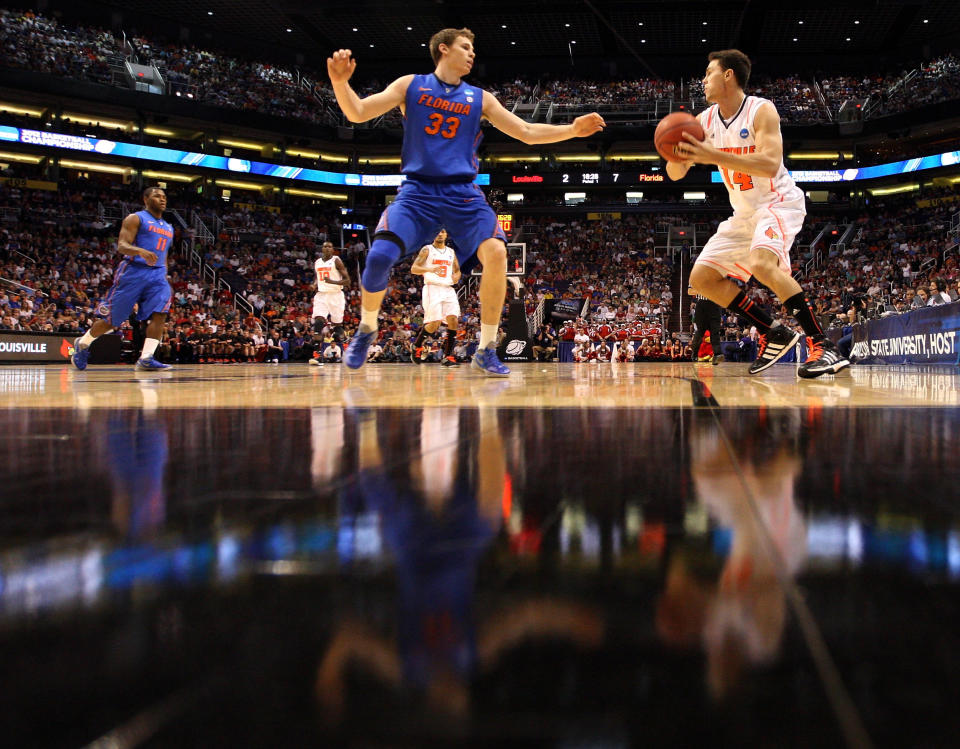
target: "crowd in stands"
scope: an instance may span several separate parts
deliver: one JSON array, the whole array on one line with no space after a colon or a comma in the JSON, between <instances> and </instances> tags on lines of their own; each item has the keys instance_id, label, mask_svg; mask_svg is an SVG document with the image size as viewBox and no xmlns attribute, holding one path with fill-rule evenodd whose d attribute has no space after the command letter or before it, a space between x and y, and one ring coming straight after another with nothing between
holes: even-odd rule
<instances>
[{"instance_id":1,"label":"crowd in stands","mask_svg":"<svg viewBox=\"0 0 960 749\"><path fill-rule=\"evenodd\" d=\"M175 362L310 360L341 336L331 323L315 331L310 316L315 283L312 265L325 238L339 240L337 211L321 212L313 205L275 207L234 205L218 212L223 228L212 244L196 246L205 263L230 286L210 283L184 255L171 254L169 274L175 296L162 355ZM522 231L528 249L524 297L530 317L552 300L587 300L587 315L578 323L592 339L583 361L606 339L613 359L668 360L690 356L668 324L671 311L690 313L687 297L676 299L680 284L670 256L656 250L655 236L664 223L682 219L668 215L625 214L621 220L586 221L582 218L524 217ZM105 222L97 209L100 204L129 205L114 188L86 183L63 183L59 192L0 185L0 328L18 330L53 331L75 336L87 329L110 285L116 261L116 223ZM890 199L853 218L860 227L850 245L825 253L825 261L801 281L824 326L901 312L958 297L960 275L956 251L943 257L950 217L960 209L947 189L941 194L928 192L920 205L915 198ZM409 260L396 267L381 318L381 338L370 356L383 361L408 360L411 340L423 322L419 280L408 272ZM480 326L476 293L464 297L456 356L466 361ZM356 326L359 305L358 262L364 248L362 243L341 250L354 282L347 291L346 335ZM724 315L724 343L749 352L757 334L731 314ZM776 317L783 314L764 287L750 285L751 297ZM539 347L555 355L557 342L571 332L553 329ZM191 197L190 209L211 217L214 205ZM238 293L254 305L251 312L233 304ZM682 217L713 228L715 217ZM320 361L337 360L337 346ZM440 359L437 345L428 344L432 357ZM189 199L173 196L172 206Z\"/></svg>"},{"instance_id":2,"label":"crowd in stands","mask_svg":"<svg viewBox=\"0 0 960 749\"><path fill-rule=\"evenodd\" d=\"M154 61L166 76L172 91L210 105L335 125L339 114L324 70L299 70L269 62L244 60L221 52L139 37L128 41L141 62ZM753 81L749 92L774 100L785 123L828 122L846 100L872 97L882 103L876 113L886 114L960 97L960 63L952 54L924 65L908 85L896 85L909 71L891 75L828 75L817 78L824 100L819 99L814 81L793 76ZM110 58L126 53L108 30L80 26L70 27L32 11L0 10L0 41L6 54L2 65L102 84L111 83ZM517 79L502 82L476 82L497 93L508 108L516 102L538 99L561 106L624 110L658 99L703 100L697 78L679 87L675 82L656 78L607 80L552 79ZM355 83L361 96L381 90L384 82L369 80ZM378 124L395 127L401 123L398 111L387 114ZM301 86L304 79L315 85Z\"/></svg>"}]
</instances>

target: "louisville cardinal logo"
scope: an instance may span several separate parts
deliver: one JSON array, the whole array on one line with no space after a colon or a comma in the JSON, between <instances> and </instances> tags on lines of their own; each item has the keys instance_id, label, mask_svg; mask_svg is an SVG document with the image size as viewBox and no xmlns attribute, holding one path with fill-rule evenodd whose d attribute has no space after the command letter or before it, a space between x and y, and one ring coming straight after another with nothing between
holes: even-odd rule
<instances>
[{"instance_id":1,"label":"louisville cardinal logo","mask_svg":"<svg viewBox=\"0 0 960 749\"><path fill-rule=\"evenodd\" d=\"M65 339L63 339L59 350L60 355L66 358L70 358L75 352L73 344Z\"/></svg>"},{"instance_id":2,"label":"louisville cardinal logo","mask_svg":"<svg viewBox=\"0 0 960 749\"><path fill-rule=\"evenodd\" d=\"M765 235L769 238L773 240L777 240L781 237L771 228L773 227L768 227L766 231L765 230Z\"/></svg>"}]
</instances>

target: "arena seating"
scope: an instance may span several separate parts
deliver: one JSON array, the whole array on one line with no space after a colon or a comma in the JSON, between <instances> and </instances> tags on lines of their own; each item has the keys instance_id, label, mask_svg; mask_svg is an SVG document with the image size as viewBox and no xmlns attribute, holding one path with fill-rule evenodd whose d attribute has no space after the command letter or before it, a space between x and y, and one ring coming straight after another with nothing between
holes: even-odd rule
<instances>
[{"instance_id":1,"label":"arena seating","mask_svg":"<svg viewBox=\"0 0 960 749\"><path fill-rule=\"evenodd\" d=\"M335 101L323 70L300 70L266 61L250 61L217 51L136 36L130 42L140 56L155 63L167 78L169 92L211 105L321 123L336 124ZM785 123L804 124L832 121L846 100L872 100L875 105L865 109L865 116L881 116L960 97L960 60L950 54L888 75L832 74L807 78L793 76L752 81L751 92L774 100ZM69 27L33 11L0 10L0 39L6 52L2 65L102 84L111 84L110 60L122 54L118 40L107 30L80 26ZM545 101L561 108L599 108L604 111L627 110L657 99L701 99L699 80L680 82L651 78L607 80L515 78L507 81L477 81L498 94L508 108L519 102ZM360 80L355 85L362 96L382 89L386 81ZM401 118L396 110L378 120L374 126L399 127ZM309 89L299 84L304 78L313 84Z\"/></svg>"}]
</instances>

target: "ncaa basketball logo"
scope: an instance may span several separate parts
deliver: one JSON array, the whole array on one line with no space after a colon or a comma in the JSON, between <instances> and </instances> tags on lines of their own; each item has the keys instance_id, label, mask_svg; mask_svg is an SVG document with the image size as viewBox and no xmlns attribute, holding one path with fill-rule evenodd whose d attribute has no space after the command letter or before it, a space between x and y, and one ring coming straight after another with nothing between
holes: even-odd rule
<instances>
[{"instance_id":1,"label":"ncaa basketball logo","mask_svg":"<svg viewBox=\"0 0 960 749\"><path fill-rule=\"evenodd\" d=\"M745 139L749 136L749 132L747 128L742 128L739 134L741 138Z\"/></svg>"},{"instance_id":2,"label":"ncaa basketball logo","mask_svg":"<svg viewBox=\"0 0 960 749\"><path fill-rule=\"evenodd\" d=\"M105 316L110 312L108 307L105 303L101 303L97 308L96 314L100 316Z\"/></svg>"},{"instance_id":3,"label":"ncaa basketball logo","mask_svg":"<svg viewBox=\"0 0 960 749\"><path fill-rule=\"evenodd\" d=\"M524 350L526 346L526 341L518 339L512 339L507 345L505 351L507 355L514 356L520 355Z\"/></svg>"}]
</instances>

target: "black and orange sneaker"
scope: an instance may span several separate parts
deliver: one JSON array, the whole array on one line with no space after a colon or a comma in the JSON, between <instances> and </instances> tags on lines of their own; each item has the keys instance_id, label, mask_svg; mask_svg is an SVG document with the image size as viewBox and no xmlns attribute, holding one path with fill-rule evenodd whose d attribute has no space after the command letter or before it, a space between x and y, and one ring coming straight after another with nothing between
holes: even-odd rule
<instances>
[{"instance_id":1,"label":"black and orange sneaker","mask_svg":"<svg viewBox=\"0 0 960 749\"><path fill-rule=\"evenodd\" d=\"M459 363L457 362L456 358L452 356L445 356L442 362L442 366L447 367L453 367L458 366Z\"/></svg>"},{"instance_id":2,"label":"black and orange sneaker","mask_svg":"<svg viewBox=\"0 0 960 749\"><path fill-rule=\"evenodd\" d=\"M813 341L809 336L807 340L808 348L808 355L806 360L798 369L798 377L809 379L815 378L825 374L835 374L845 368L850 366L850 361L840 353L835 343L828 339L824 339L820 341Z\"/></svg>"},{"instance_id":3,"label":"black and orange sneaker","mask_svg":"<svg viewBox=\"0 0 960 749\"><path fill-rule=\"evenodd\" d=\"M413 352L411 359L415 364L420 364L424 363L425 359L423 355L424 353L424 347L419 345Z\"/></svg>"},{"instance_id":4,"label":"black and orange sneaker","mask_svg":"<svg viewBox=\"0 0 960 749\"><path fill-rule=\"evenodd\" d=\"M766 335L760 335L758 343L758 358L749 366L749 374L756 374L770 367L786 355L800 340L800 334L784 326L778 325L770 329Z\"/></svg>"}]
</instances>

